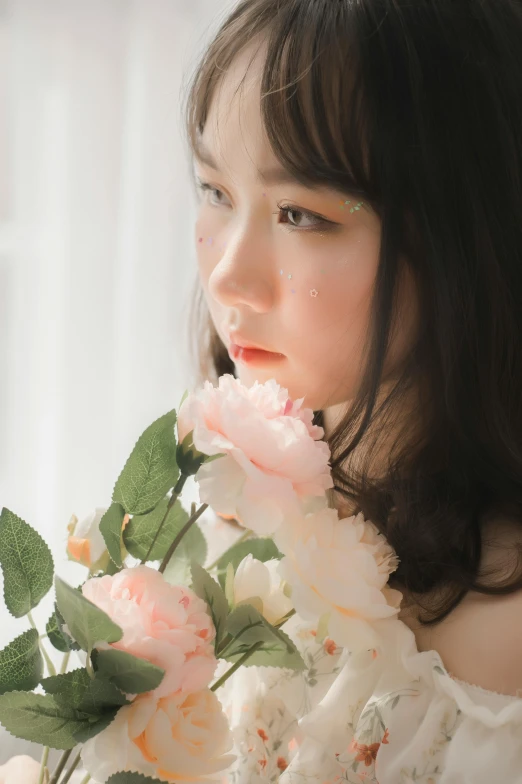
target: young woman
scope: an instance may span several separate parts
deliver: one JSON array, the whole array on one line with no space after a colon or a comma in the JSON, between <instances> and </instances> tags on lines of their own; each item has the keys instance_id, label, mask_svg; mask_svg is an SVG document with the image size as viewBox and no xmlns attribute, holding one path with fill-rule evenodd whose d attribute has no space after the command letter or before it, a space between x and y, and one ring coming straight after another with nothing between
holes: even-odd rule
<instances>
[{"instance_id":1,"label":"young woman","mask_svg":"<svg viewBox=\"0 0 522 784\"><path fill-rule=\"evenodd\" d=\"M401 561L389 584L403 592L399 637L361 674L342 692L345 708L337 722L352 728L350 747L336 750L337 767L331 765L317 725L302 752L302 729L296 724L335 685L340 653L333 642L316 643L313 628L295 625L310 658L296 697L266 670L254 672L233 693L252 712L250 725L242 718L237 765L230 782L280 781L377 781L381 784L522 781L522 299L522 4L511 0L241 0L224 22L197 69L189 94L186 122L200 195L195 238L199 268L198 293L202 379L232 372L246 384L272 378L314 410L332 451L333 504L345 516L361 511L387 538ZM276 732L256 725L278 712L285 726Z\"/></svg>"}]
</instances>

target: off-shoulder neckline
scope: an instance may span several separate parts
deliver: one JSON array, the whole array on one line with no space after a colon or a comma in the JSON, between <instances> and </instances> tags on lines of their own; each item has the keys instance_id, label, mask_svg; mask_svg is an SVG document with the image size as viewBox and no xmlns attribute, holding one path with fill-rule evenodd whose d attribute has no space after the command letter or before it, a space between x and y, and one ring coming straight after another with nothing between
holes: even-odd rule
<instances>
[{"instance_id":1,"label":"off-shoulder neckline","mask_svg":"<svg viewBox=\"0 0 522 784\"><path fill-rule=\"evenodd\" d=\"M447 671L450 678L459 685L466 688L472 689L484 695L492 697L500 697L507 701L511 701L522 700L522 695L511 695L485 689L479 685L470 683L457 678Z\"/></svg>"}]
</instances>

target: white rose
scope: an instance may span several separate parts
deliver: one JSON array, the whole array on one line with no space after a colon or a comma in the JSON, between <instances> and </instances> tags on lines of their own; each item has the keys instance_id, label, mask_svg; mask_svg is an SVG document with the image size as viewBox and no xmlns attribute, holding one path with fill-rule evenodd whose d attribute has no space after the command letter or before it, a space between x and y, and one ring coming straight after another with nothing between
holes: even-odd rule
<instances>
[{"instance_id":1,"label":"white rose","mask_svg":"<svg viewBox=\"0 0 522 784\"><path fill-rule=\"evenodd\" d=\"M0 784L37 784L39 777L41 767L41 763L26 755L19 755L11 758L6 764L0 766ZM81 784L85 776L85 771L79 769L74 772L69 780L70 784ZM48 784L50 777L49 769L46 766L43 780L43 784ZM96 780L91 778L90 784L99 784Z\"/></svg>"},{"instance_id":2,"label":"white rose","mask_svg":"<svg viewBox=\"0 0 522 784\"><path fill-rule=\"evenodd\" d=\"M41 768L41 764L28 755L20 755L11 758L9 761L0 767L0 784L37 784Z\"/></svg>"},{"instance_id":3,"label":"white rose","mask_svg":"<svg viewBox=\"0 0 522 784\"><path fill-rule=\"evenodd\" d=\"M316 621L327 616L328 633L337 644L352 650L375 647L380 639L376 625L398 613L403 593L387 587L389 576L398 566L398 559L388 542L371 522L365 521L362 514L340 520L336 509L324 508L289 521L279 529L274 538L279 548L285 555L279 566L279 575L291 585L292 604L303 619Z\"/></svg>"},{"instance_id":4,"label":"white rose","mask_svg":"<svg viewBox=\"0 0 522 784\"><path fill-rule=\"evenodd\" d=\"M240 563L236 571L233 584L233 600L235 605L243 603L250 603L255 605L260 602L259 610L269 623L274 624L285 616L293 607L293 603L284 593L284 583L278 572L279 562L276 558L263 563L255 558L249 553Z\"/></svg>"}]
</instances>

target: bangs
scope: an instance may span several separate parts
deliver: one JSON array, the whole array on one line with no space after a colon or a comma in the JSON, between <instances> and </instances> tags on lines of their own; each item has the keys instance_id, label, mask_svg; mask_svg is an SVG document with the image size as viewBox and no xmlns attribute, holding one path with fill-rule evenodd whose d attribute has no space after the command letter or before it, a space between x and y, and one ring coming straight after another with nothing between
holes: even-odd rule
<instances>
[{"instance_id":1,"label":"bangs","mask_svg":"<svg viewBox=\"0 0 522 784\"><path fill-rule=\"evenodd\" d=\"M372 135L363 99L363 82L352 8L349 19L345 4L324 0L292 0L280 4L275 14L272 3L241 3L218 33L200 66L188 97L187 132L191 149L195 151L207 120L213 96L235 58L255 42L259 41L251 62L263 46L265 54L261 77L261 117L268 141L278 162L296 181L309 188L325 187L363 198L368 206L378 212L379 188L372 175L369 143Z\"/></svg>"}]
</instances>

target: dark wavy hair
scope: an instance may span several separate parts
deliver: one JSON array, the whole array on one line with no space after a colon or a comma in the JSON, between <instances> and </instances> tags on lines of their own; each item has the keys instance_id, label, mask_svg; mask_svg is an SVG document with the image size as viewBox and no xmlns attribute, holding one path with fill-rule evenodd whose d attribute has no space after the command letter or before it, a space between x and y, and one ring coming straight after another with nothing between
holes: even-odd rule
<instances>
[{"instance_id":1,"label":"dark wavy hair","mask_svg":"<svg viewBox=\"0 0 522 784\"><path fill-rule=\"evenodd\" d=\"M375 523L396 551L401 561L389 584L417 596L441 594L421 624L440 623L471 590L496 596L522 589L521 548L515 547L517 566L502 582L494 569L480 571L485 516L493 514L522 525L522 4L513 0L241 0L223 22L192 77L184 109L189 146L192 152L204 127L215 90L236 56L256 40L266 45L261 88L262 119L275 156L298 181L362 196L382 221L382 240L366 354L366 366L356 400L328 438L335 490ZM380 401L384 362L397 315L397 287L402 263L408 264L415 281L421 322L415 344L384 400ZM236 371L211 321L197 284L191 334L197 335L201 380ZM391 412L400 410L411 390L416 390L416 407L388 449L386 475L373 478L367 464L348 470L350 455L371 432L375 449L390 432ZM317 411L315 421L322 425L322 412Z\"/></svg>"}]
</instances>

